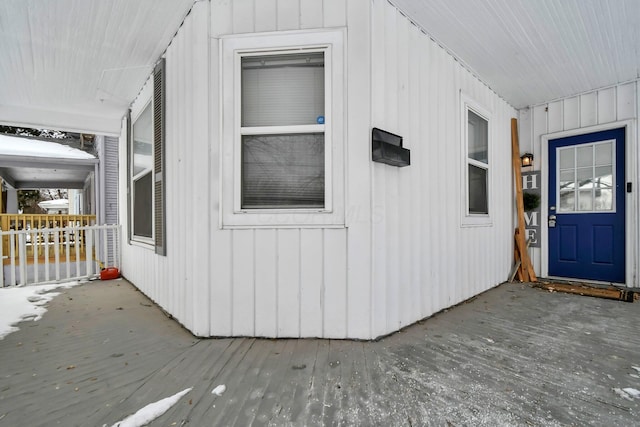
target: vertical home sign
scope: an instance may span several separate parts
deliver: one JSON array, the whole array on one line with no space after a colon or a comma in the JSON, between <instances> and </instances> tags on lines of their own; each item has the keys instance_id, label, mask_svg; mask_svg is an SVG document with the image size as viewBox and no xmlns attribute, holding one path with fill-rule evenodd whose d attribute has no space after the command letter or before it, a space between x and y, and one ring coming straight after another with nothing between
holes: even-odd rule
<instances>
[{"instance_id":1,"label":"vertical home sign","mask_svg":"<svg viewBox=\"0 0 640 427\"><path fill-rule=\"evenodd\" d=\"M540 204L538 201L536 209L526 211L526 202L524 215L525 219L525 238L530 241L529 247L540 247L540 234L541 212ZM525 199L532 198L539 200L541 196L540 181L540 171L534 171L530 172L522 172L522 180L523 196Z\"/></svg>"}]
</instances>

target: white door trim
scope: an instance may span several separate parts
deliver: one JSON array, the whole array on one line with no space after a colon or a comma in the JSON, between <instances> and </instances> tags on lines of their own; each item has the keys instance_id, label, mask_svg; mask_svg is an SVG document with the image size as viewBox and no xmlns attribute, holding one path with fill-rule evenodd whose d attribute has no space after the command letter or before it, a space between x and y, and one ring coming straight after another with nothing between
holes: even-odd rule
<instances>
[{"instance_id":1,"label":"white door trim","mask_svg":"<svg viewBox=\"0 0 640 427\"><path fill-rule=\"evenodd\" d=\"M638 176L638 156L635 120L626 120L541 135L541 153L540 157L541 183L541 245L540 249L541 259L541 277L548 277L548 185L549 179L548 160L549 156L548 149L549 140L591 133L625 127L625 179L623 185L630 181L633 187L631 193L625 192L625 242L626 286L631 287L638 286L636 282L637 259L639 238L637 225L639 207L637 193L640 189L640 180Z\"/></svg>"}]
</instances>

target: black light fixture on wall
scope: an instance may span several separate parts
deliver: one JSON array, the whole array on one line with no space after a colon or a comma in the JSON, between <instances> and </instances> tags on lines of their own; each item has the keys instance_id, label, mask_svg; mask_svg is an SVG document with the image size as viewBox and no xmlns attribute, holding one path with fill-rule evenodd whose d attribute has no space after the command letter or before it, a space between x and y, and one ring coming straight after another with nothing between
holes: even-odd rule
<instances>
[{"instance_id":1,"label":"black light fixture on wall","mask_svg":"<svg viewBox=\"0 0 640 427\"><path fill-rule=\"evenodd\" d=\"M521 159L521 165L522 167L526 167L533 166L533 162L534 158L533 154L529 153L525 153L520 157Z\"/></svg>"}]
</instances>

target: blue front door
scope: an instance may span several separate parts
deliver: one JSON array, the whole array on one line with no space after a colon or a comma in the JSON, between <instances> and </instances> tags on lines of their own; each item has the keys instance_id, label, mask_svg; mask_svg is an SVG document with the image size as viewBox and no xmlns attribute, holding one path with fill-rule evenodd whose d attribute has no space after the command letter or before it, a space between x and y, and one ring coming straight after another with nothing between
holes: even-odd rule
<instances>
[{"instance_id":1,"label":"blue front door","mask_svg":"<svg viewBox=\"0 0 640 427\"><path fill-rule=\"evenodd\" d=\"M625 283L625 215L624 128L616 129L557 139L549 140L549 177L548 234L549 238L548 261L548 275L553 276L621 283Z\"/></svg>"}]
</instances>

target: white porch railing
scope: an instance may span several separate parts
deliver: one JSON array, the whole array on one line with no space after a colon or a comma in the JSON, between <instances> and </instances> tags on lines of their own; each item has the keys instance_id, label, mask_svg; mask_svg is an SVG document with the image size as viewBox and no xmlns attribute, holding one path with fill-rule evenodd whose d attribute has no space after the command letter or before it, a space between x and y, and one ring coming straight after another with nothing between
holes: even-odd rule
<instances>
[{"instance_id":1,"label":"white porch railing","mask_svg":"<svg viewBox=\"0 0 640 427\"><path fill-rule=\"evenodd\" d=\"M69 281L92 277L100 273L102 267L120 267L120 225L87 225L83 226L60 227L36 229L0 231L0 239L4 242L0 246L0 257L2 264L0 271L0 286L8 286Z\"/></svg>"}]
</instances>

